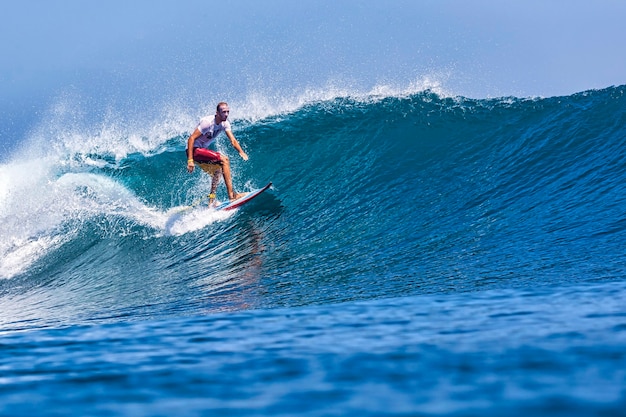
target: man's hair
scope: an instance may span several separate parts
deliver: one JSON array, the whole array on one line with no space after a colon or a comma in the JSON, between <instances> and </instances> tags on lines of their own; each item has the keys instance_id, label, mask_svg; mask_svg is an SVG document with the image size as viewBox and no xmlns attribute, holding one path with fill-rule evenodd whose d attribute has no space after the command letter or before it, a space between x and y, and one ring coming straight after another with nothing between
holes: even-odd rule
<instances>
[{"instance_id":1,"label":"man's hair","mask_svg":"<svg viewBox=\"0 0 626 417\"><path fill-rule=\"evenodd\" d=\"M222 102L218 103L218 104L216 108L217 113L218 112L220 111L220 107L224 105L228 105L229 104L225 102Z\"/></svg>"}]
</instances>

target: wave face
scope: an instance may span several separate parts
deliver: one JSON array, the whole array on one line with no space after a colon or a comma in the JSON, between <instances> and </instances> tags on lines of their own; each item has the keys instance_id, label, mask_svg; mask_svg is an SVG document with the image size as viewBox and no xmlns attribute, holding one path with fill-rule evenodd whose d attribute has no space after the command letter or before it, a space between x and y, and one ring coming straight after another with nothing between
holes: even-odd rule
<instances>
[{"instance_id":1,"label":"wave face","mask_svg":"<svg viewBox=\"0 0 626 417\"><path fill-rule=\"evenodd\" d=\"M199 205L193 211L177 212L179 206L193 204L208 193L210 182L205 174L185 172L184 146L191 122L169 130L167 137L129 135L105 124L96 139L77 140L75 132L57 131L58 143L43 150L36 167L13 161L1 166L0 213L3 228L0 249L0 329L3 333L87 324L122 327L131 336L145 331L133 322L169 323L176 328L207 326L221 334L223 343L234 342L219 331L219 320L233 320L229 326L251 325L243 311L251 312L258 343L281 344L272 334L297 325L270 311L286 311L287 316L329 313L330 325L348 332L337 342L353 355L344 358L346 365L358 363L364 375L370 372L360 359L386 364L390 380L395 379L389 356L413 367L418 357L443 374L447 355L468 364L471 377L493 377L503 368L523 370L529 361L485 365L472 354L423 349L410 353L399 335L379 354L351 350L350 337L360 335L371 344L388 320L389 304L417 317L435 314L425 304L453 311L451 328L465 316L493 310L501 333L510 326L523 326L525 314L532 310L537 324L552 317L550 311L538 308L539 302L556 302L562 320L568 322L580 299L590 304L596 290L604 301L624 297L626 230L626 87L620 86L563 97L476 99L443 96L430 91L398 96L343 97L313 102L259 119L234 120L235 134L251 158L243 163L222 138L223 151L232 157L235 187L240 191L273 182L274 188L235 213L215 213ZM284 353L256 359L280 362L285 374L318 377L320 372L337 372L331 350L304 352L306 370L289 370ZM412 407L406 396L416 386L388 385L398 414L409 410L454 415L470 403L456 396L450 408ZM528 409L506 401L495 412L551 410L555 393L546 387ZM561 410L573 410L582 403L592 411L610 411L624 401L623 392L596 409L583 391ZM618 350L625 325L599 319L626 312L623 308L595 318L599 327L611 329ZM354 379L354 399L367 400L367 384L386 383L369 379L360 384L354 375L325 374L337 380ZM498 342L478 323L470 352L490 351L485 341ZM507 291L521 317L508 319L498 291ZM584 370L571 368L563 358L562 389L570 387L572 373L583 379ZM562 354L589 329L574 328L562 339ZM365 331L352 321L354 307L376 324ZM616 363L591 359L588 370L604 383L594 366L608 372ZM527 357L530 334L507 352ZM424 330L407 329L415 344L430 342L412 337ZM537 382L526 373L517 388ZM571 364L590 359L576 350ZM573 285L577 290L573 300L561 294ZM210 313L221 319L207 323L198 318ZM288 411L293 399L275 400ZM433 320L443 324L447 319L441 311ZM306 329L290 343L306 340ZM488 383L481 394L491 403ZM317 366L309 354L323 354ZM222 184L217 197L226 197Z\"/></svg>"}]
</instances>

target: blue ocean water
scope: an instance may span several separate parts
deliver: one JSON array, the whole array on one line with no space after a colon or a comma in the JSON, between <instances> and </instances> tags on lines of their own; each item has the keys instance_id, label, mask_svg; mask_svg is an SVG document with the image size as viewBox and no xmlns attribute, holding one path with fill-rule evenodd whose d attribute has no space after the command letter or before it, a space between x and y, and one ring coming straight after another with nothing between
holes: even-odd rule
<instances>
[{"instance_id":1,"label":"blue ocean water","mask_svg":"<svg viewBox=\"0 0 626 417\"><path fill-rule=\"evenodd\" d=\"M175 210L206 195L211 184L205 175L186 173L183 149L196 118L180 113L148 132L133 127L144 122L105 117L99 126L84 127L74 114L57 107L51 130L34 132L30 152L40 152L39 163L24 174L25 161L11 157L0 165L0 214L2 226L0 249L0 415L201 415L518 416L626 415L626 149L626 85L559 97L472 99L426 90L400 94L337 95L258 115L241 103L233 124L237 138L251 158L246 163L232 153L235 188L245 191L272 181L275 187L234 213L216 213L200 205L189 213ZM51 135L57 140L45 147L37 140ZM223 152L232 152L223 140Z\"/></svg>"}]
</instances>

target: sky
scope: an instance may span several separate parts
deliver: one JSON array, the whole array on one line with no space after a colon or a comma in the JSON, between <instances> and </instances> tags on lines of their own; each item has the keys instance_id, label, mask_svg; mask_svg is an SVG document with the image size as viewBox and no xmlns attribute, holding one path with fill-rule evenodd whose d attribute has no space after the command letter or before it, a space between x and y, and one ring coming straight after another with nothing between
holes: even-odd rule
<instances>
[{"instance_id":1,"label":"sky","mask_svg":"<svg viewBox=\"0 0 626 417\"><path fill-rule=\"evenodd\" d=\"M384 0L373 1L363 0L132 0L24 0L4 3L0 31L0 116L0 135L15 137L46 107L65 94L77 94L88 98L88 106L120 105L132 99L139 105L172 99L198 106L216 96L245 97L256 95L279 97L312 89L334 88L348 92L366 92L380 86L402 87L432 83L440 85L448 94L478 98L506 96L555 96L626 83L626 56L622 42L626 37L626 2L622 0Z\"/></svg>"}]
</instances>

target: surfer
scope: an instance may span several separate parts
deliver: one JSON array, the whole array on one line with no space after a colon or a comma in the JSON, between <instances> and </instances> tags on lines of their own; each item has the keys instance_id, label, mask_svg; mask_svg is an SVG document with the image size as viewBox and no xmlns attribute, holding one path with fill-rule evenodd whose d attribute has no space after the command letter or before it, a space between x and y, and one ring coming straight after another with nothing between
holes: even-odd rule
<instances>
[{"instance_id":1,"label":"surfer","mask_svg":"<svg viewBox=\"0 0 626 417\"><path fill-rule=\"evenodd\" d=\"M199 164L200 168L212 176L211 192L209 195L209 205L214 204L215 198L215 193L221 171L227 190L229 199L232 201L237 199L244 195L235 192L232 183L232 179L230 167L230 162L228 156L213 150L210 147L220 133L224 132L243 160L248 160L248 156L241 147L232 132L230 122L227 120L229 115L229 105L225 102L220 102L217 106L216 112L214 116L207 116L201 119L198 125L188 139L186 152L187 154L187 168L188 172L193 173L195 166L195 162Z\"/></svg>"}]
</instances>

